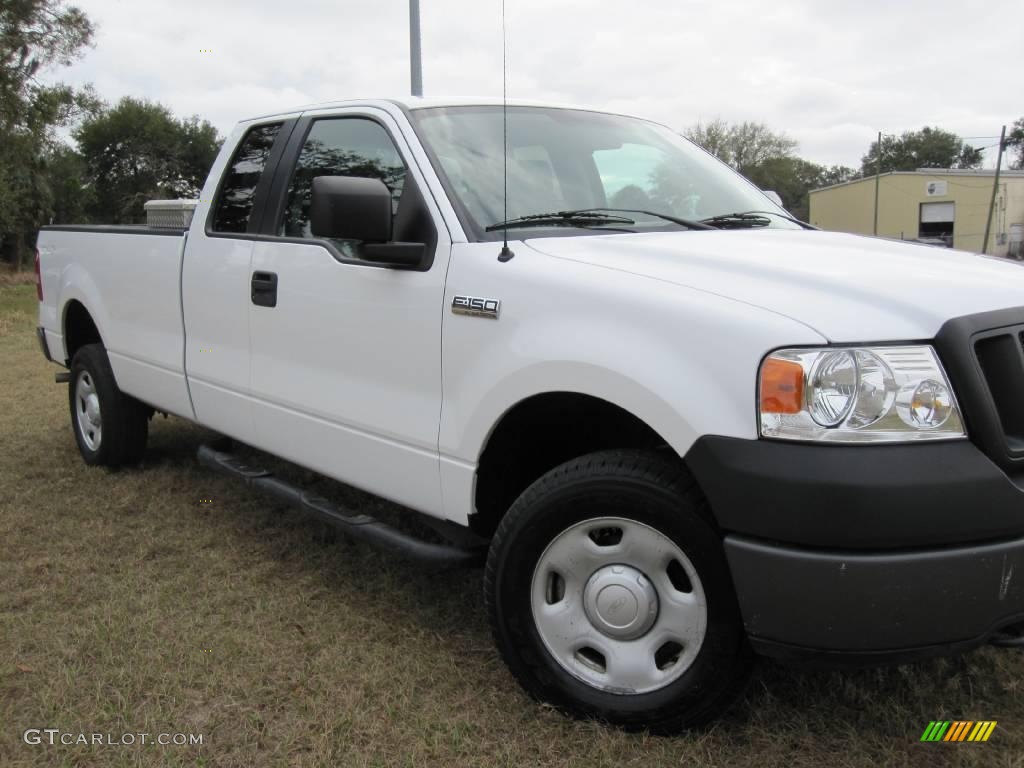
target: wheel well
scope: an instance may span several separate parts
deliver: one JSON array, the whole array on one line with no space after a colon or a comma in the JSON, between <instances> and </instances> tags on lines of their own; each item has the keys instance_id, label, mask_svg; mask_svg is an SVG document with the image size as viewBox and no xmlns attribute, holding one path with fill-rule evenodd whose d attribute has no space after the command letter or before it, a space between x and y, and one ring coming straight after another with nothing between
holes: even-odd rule
<instances>
[{"instance_id":1,"label":"wheel well","mask_svg":"<svg viewBox=\"0 0 1024 768\"><path fill-rule=\"evenodd\" d=\"M470 517L470 527L480 536L491 537L508 508L527 487L548 471L569 460L596 451L617 448L657 448L666 446L666 441L645 423L629 412L605 400L576 393L559 392L537 395L521 402L507 412L491 434L479 462L475 495L475 514Z\"/></svg>"},{"instance_id":2,"label":"wheel well","mask_svg":"<svg viewBox=\"0 0 1024 768\"><path fill-rule=\"evenodd\" d=\"M64 334L68 364L73 359L76 351L84 345L92 343L102 343L102 339L94 322L87 309L78 300L72 300L67 305L64 318Z\"/></svg>"}]
</instances>

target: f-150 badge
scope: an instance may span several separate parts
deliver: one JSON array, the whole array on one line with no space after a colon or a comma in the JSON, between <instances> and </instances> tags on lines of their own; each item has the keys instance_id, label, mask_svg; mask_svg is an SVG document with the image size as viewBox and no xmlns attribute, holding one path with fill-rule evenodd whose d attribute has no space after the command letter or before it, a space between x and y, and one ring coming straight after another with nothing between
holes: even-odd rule
<instances>
[{"instance_id":1,"label":"f-150 badge","mask_svg":"<svg viewBox=\"0 0 1024 768\"><path fill-rule=\"evenodd\" d=\"M452 312L458 314L497 319L499 314L501 302L497 299L457 295L453 298L452 307Z\"/></svg>"}]
</instances>

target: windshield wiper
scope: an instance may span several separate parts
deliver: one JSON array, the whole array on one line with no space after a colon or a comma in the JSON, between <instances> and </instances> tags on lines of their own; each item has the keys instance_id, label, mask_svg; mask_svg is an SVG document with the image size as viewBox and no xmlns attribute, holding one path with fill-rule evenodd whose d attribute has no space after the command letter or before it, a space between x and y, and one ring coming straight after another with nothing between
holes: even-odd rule
<instances>
[{"instance_id":1,"label":"windshield wiper","mask_svg":"<svg viewBox=\"0 0 1024 768\"><path fill-rule=\"evenodd\" d=\"M640 214L662 219L685 227L689 229L706 230L716 228L702 221L690 220L662 213L647 210L600 207L601 208L584 209L587 211L609 211L623 213L629 213Z\"/></svg>"},{"instance_id":2,"label":"windshield wiper","mask_svg":"<svg viewBox=\"0 0 1024 768\"><path fill-rule=\"evenodd\" d=\"M700 220L704 223L724 229L737 228L744 228L767 227L771 223L770 219L758 212L745 212L741 213L732 213L722 214Z\"/></svg>"},{"instance_id":3,"label":"windshield wiper","mask_svg":"<svg viewBox=\"0 0 1024 768\"><path fill-rule=\"evenodd\" d=\"M805 229L818 229L813 226L794 217L775 211L754 210L742 212L723 214L703 219L701 221L710 224L721 224L723 228L746 228L767 226L771 223L765 216L774 216L797 224Z\"/></svg>"},{"instance_id":4,"label":"windshield wiper","mask_svg":"<svg viewBox=\"0 0 1024 768\"><path fill-rule=\"evenodd\" d=\"M627 217L606 214L591 210L571 210L522 216L489 225L484 230L488 232L509 228L522 228L534 226L558 226L585 227L589 225L622 224L633 225L635 221Z\"/></svg>"}]
</instances>

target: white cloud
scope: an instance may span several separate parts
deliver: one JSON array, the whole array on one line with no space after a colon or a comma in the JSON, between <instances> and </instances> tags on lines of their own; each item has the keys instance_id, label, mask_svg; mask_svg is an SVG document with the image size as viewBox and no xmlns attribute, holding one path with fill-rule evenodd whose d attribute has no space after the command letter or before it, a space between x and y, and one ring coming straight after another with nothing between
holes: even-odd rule
<instances>
[{"instance_id":1,"label":"white cloud","mask_svg":"<svg viewBox=\"0 0 1024 768\"><path fill-rule=\"evenodd\" d=\"M599 0L507 0L509 95L582 104L645 115L681 129L700 119L759 120L798 139L804 157L818 162L856 165L878 130L895 133L932 123L968 136L991 135L1023 113L1024 73L1012 36L998 37L1006 22L1019 14L1018 2L1002 0L971 6L951 0L905 0L901 2L781 0L775 2L664 0L613 3ZM408 93L408 0L292 0L286 3L232 0L76 0L99 27L95 49L73 67L51 74L70 83L92 82L108 102L129 94L164 102L180 115L200 114L226 134L237 119L317 101ZM426 95L501 95L500 0L421 0Z\"/></svg>"}]
</instances>

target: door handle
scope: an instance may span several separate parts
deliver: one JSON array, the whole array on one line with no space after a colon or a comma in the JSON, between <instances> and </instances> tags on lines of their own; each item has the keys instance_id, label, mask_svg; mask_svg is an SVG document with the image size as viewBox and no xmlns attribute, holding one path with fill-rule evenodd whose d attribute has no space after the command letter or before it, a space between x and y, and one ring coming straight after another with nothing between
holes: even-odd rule
<instances>
[{"instance_id":1,"label":"door handle","mask_svg":"<svg viewBox=\"0 0 1024 768\"><path fill-rule=\"evenodd\" d=\"M251 282L251 300L254 305L269 307L276 307L277 299L277 294L278 274L271 272L267 272L257 271L252 273Z\"/></svg>"}]
</instances>

